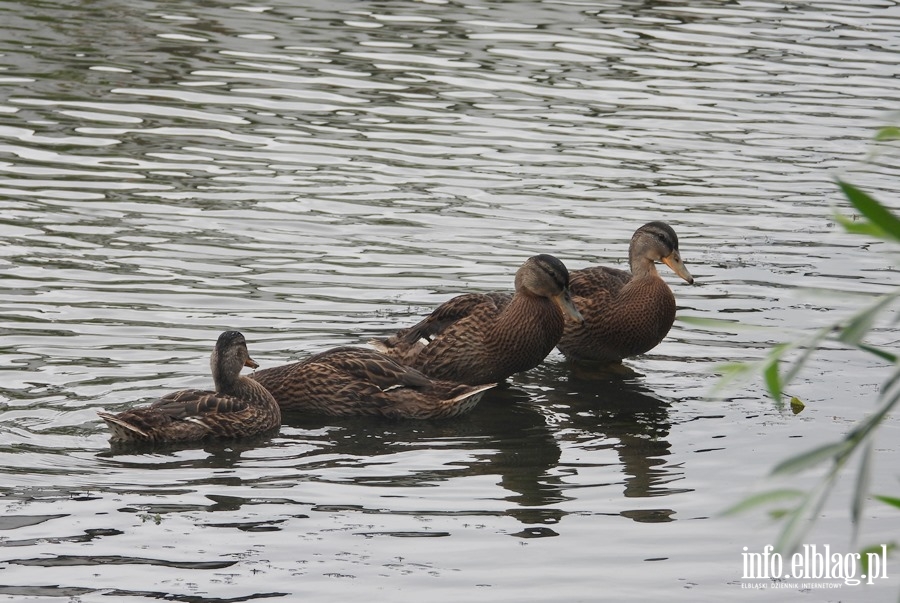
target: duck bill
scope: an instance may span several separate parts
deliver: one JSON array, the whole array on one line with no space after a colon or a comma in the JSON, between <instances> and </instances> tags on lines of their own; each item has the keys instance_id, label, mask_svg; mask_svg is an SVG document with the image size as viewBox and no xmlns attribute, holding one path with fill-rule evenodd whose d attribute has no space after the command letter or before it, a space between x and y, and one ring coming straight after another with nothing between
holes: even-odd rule
<instances>
[{"instance_id":1,"label":"duck bill","mask_svg":"<svg viewBox=\"0 0 900 603\"><path fill-rule=\"evenodd\" d=\"M254 359L248 357L245 361L244 366L249 367L255 369L259 367L258 363L253 360Z\"/></svg>"},{"instance_id":2,"label":"duck bill","mask_svg":"<svg viewBox=\"0 0 900 603\"><path fill-rule=\"evenodd\" d=\"M666 257L662 258L662 262L666 264L671 269L680 277L688 283L693 285L694 279L682 261L679 251L676 250Z\"/></svg>"},{"instance_id":3,"label":"duck bill","mask_svg":"<svg viewBox=\"0 0 900 603\"><path fill-rule=\"evenodd\" d=\"M584 324L584 319L582 315L576 307L567 288L564 291L554 297L554 300L565 316L580 324Z\"/></svg>"}]
</instances>

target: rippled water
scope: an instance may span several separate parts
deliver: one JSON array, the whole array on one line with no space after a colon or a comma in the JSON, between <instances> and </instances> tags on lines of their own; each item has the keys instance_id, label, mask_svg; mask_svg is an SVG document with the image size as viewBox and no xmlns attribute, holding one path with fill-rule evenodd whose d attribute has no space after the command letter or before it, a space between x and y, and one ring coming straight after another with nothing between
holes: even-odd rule
<instances>
[{"instance_id":1,"label":"rippled water","mask_svg":"<svg viewBox=\"0 0 900 603\"><path fill-rule=\"evenodd\" d=\"M0 392L0 595L12 600L241 601L264 599L339 601L361 595L384 600L723 600L896 600L898 569L874 586L808 592L742 590L741 553L775 541L776 527L759 513L723 519L719 511L770 484L763 478L778 459L835 439L868 411L889 368L852 352L828 348L790 392L808 403L800 416L775 408L757 383L709 401L716 363L756 358L794 331L828 324L898 281L885 245L843 235L829 211L842 200L832 180L839 173L894 205L898 171L892 159L865 162L872 136L900 106L900 8L893 2L367 2L278 2L263 5L169 2L17 2L0 5L0 339L5 367ZM597 375L567 365L559 354L490 396L469 416L440 423L288 418L279 435L261 443L116 455L95 411L120 410L173 389L208 386L207 355L220 330L239 328L262 366L271 366L340 344L363 344L419 317L457 292L511 287L514 271L530 254L554 253L572 269L599 263L622 266L633 229L654 218L673 224L696 285L688 286L667 272L683 316L730 320L735 328L714 329L677 321L666 341L619 375ZM891 510L870 502L858 544L848 542L846 484L840 487L809 540L846 553L896 534L900 522ZM896 496L896 421L879 442L873 490ZM885 325L872 336L875 343L896 344L897 330Z\"/></svg>"}]
</instances>

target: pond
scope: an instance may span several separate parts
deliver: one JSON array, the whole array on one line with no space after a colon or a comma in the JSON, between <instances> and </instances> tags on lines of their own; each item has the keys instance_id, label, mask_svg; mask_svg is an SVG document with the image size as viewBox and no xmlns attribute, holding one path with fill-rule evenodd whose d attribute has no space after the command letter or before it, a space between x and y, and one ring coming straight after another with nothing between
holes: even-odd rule
<instances>
[{"instance_id":1,"label":"pond","mask_svg":"<svg viewBox=\"0 0 900 603\"><path fill-rule=\"evenodd\" d=\"M877 358L829 344L787 391L807 404L799 415L772 402L759 378L713 396L720 364L762 359L772 346L841 319L899 282L889 245L844 233L831 212L851 213L833 180L840 175L896 208L897 156L872 155L874 132L895 122L900 100L900 8L895 2L635 1L440 0L381 2L68 2L5 2L0 39L0 339L4 362L0 401L0 598L19 601L118 601L391 600L591 601L846 600L895 601L900 588L897 556L871 586L836 580L745 580L743 560L777 541L780 526L761 509L725 516L722 511L751 495L785 484L767 477L777 462L839 438L871 411L891 367ZM678 318L663 344L612 372L569 364L556 350L539 366L487 395L470 415L444 421L393 421L287 416L278 435L261 441L137 453L113 451L97 410L120 411L176 389L210 386L208 355L221 330L240 329L255 360L267 368L339 345L360 345L411 324L459 292L510 289L517 266L535 253L553 253L571 269L600 264L626 268L628 240L637 227L654 219L672 224L695 285L660 267L678 300ZM855 541L848 518L855 468L849 468L803 543L842 555L898 540L897 510L870 499ZM871 490L897 496L897 420L889 419L876 443ZM897 347L896 323L877 324L871 343ZM797 475L789 485L812 488L822 470Z\"/></svg>"}]
</instances>

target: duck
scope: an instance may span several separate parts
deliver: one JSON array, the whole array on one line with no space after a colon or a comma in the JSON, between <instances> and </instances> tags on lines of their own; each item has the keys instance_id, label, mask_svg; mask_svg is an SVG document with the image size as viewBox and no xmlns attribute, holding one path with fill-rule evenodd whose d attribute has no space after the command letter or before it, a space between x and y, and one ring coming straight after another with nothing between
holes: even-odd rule
<instances>
[{"instance_id":1,"label":"duck","mask_svg":"<svg viewBox=\"0 0 900 603\"><path fill-rule=\"evenodd\" d=\"M567 359L607 364L619 364L624 359L645 353L658 345L665 337L673 324L676 312L676 302L673 292L655 269L657 261L665 264L690 285L695 282L682 260L677 235L671 226L661 221L652 221L638 228L633 234L629 248L629 271L602 266L594 266L571 271L570 289L574 303L585 319L582 324L568 323L557 347Z\"/></svg>"},{"instance_id":2,"label":"duck","mask_svg":"<svg viewBox=\"0 0 900 603\"><path fill-rule=\"evenodd\" d=\"M469 412L476 406L486 391L498 384L491 383L474 386L433 379L410 367L402 365L390 357L370 348L343 346L321 352L298 362L257 371L249 377L267 389L277 401L282 411L331 416L378 416L390 419L442 419L459 416Z\"/></svg>"},{"instance_id":3,"label":"duck","mask_svg":"<svg viewBox=\"0 0 900 603\"><path fill-rule=\"evenodd\" d=\"M552 351L562 336L567 319L578 324L584 320L573 302L569 290L569 273L565 265L553 255L541 254L528 258L515 273L515 292L470 293L459 295L442 304L420 322L385 339L376 339L371 342L376 349L433 378L474 385L503 382L512 375L529 370L540 364Z\"/></svg>"},{"instance_id":4,"label":"duck","mask_svg":"<svg viewBox=\"0 0 900 603\"><path fill-rule=\"evenodd\" d=\"M105 421L111 432L110 443L136 442L153 444L197 442L214 439L234 439L256 436L276 431L281 423L281 412L276 400L262 385L240 374L243 367L258 368L258 364L250 357L245 338L239 331L226 331L219 336L210 358L210 366L215 387L214 391L191 389L178 391L165 395L149 405L133 408L117 414L101 411L97 414Z\"/></svg>"}]
</instances>

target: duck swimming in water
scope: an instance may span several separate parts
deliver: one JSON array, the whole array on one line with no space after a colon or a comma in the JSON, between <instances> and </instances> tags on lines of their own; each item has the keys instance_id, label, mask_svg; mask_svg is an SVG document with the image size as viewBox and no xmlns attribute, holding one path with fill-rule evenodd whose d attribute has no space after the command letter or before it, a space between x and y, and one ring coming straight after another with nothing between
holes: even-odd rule
<instances>
[{"instance_id":1,"label":"duck swimming in water","mask_svg":"<svg viewBox=\"0 0 900 603\"><path fill-rule=\"evenodd\" d=\"M338 347L312 356L302 361L255 372L251 377L271 393L284 411L298 411L313 414L333 416L369 415L398 419L437 419L453 417L469 412L476 406L485 391L495 386L495 383L473 386L433 379L374 350L354 347Z\"/></svg>"},{"instance_id":2,"label":"duck swimming in water","mask_svg":"<svg viewBox=\"0 0 900 603\"><path fill-rule=\"evenodd\" d=\"M281 410L272 395L261 385L239 374L244 365L255 369L258 365L250 358L244 336L235 330L221 333L209 360L216 391L207 391L192 389L173 392L146 406L134 408L117 414L98 412L99 416L106 422L112 434L110 442L174 443L249 437L275 431L281 424Z\"/></svg>"},{"instance_id":3,"label":"duck swimming in water","mask_svg":"<svg viewBox=\"0 0 900 603\"><path fill-rule=\"evenodd\" d=\"M514 374L531 369L541 363L558 342L563 333L567 318L575 323L583 322L582 316L573 304L569 291L569 274L564 264L553 256L544 254L531 257L518 270L515 277L515 293L471 293L454 297L441 305L422 321L384 340L372 341L376 348L404 364L411 366L433 378L475 385L500 382Z\"/></svg>"},{"instance_id":4,"label":"duck swimming in water","mask_svg":"<svg viewBox=\"0 0 900 603\"><path fill-rule=\"evenodd\" d=\"M573 300L584 319L583 324L568 323L557 347L569 359L618 364L622 359L645 353L659 344L667 334L674 321L676 310L675 296L658 273L654 263L663 262L690 285L695 281L682 261L676 232L664 222L655 221L645 224L636 230L631 240L629 251L630 272L602 266L576 270L571 273L570 288Z\"/></svg>"}]
</instances>

